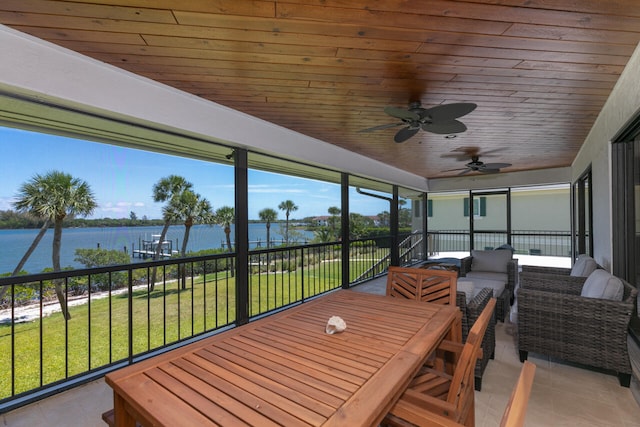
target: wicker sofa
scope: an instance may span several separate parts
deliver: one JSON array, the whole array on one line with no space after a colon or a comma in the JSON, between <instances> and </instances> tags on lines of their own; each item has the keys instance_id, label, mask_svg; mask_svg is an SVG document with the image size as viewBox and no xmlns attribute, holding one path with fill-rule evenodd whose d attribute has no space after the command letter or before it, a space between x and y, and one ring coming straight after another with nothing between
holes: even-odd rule
<instances>
[{"instance_id":1,"label":"wicker sofa","mask_svg":"<svg viewBox=\"0 0 640 427\"><path fill-rule=\"evenodd\" d=\"M517 325L518 345L521 361L526 360L529 352L539 353L576 363L616 372L621 386L629 387L632 372L627 347L628 327L632 313L636 308L637 290L628 283L612 276L604 270L600 269L593 272L589 277L563 276L544 274L528 276L521 276L520 287L517 294L518 306L518 321ZM584 296L587 285L597 275L606 275L605 280L617 281L616 300L610 299L610 295L598 297Z\"/></svg>"},{"instance_id":2,"label":"wicker sofa","mask_svg":"<svg viewBox=\"0 0 640 427\"><path fill-rule=\"evenodd\" d=\"M504 283L504 290L494 295L497 299L496 310L496 319L503 322L508 311L513 302L514 292L517 287L519 277L518 270L518 260L512 257L512 253L507 250L493 250L487 251L477 250L473 250L470 256L466 257L461 260L460 271L460 276L473 280L480 279L480 283L486 283L497 282Z\"/></svg>"},{"instance_id":3,"label":"wicker sofa","mask_svg":"<svg viewBox=\"0 0 640 427\"><path fill-rule=\"evenodd\" d=\"M468 302L466 292L458 291L456 297L456 305L462 310L462 334L463 342L466 341L469 331L486 306L493 295L492 289L488 288L483 288ZM474 374L475 390L481 391L483 374L490 359L493 359L495 355L495 327L496 323L495 312L490 321L484 336L482 344L483 353L482 358L477 360Z\"/></svg>"}]
</instances>

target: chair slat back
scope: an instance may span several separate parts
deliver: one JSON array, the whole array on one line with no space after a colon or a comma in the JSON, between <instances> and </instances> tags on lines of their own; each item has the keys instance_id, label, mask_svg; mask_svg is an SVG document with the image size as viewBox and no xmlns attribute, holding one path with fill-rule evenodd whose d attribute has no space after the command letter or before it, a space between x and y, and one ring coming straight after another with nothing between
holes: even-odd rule
<instances>
[{"instance_id":1,"label":"chair slat back","mask_svg":"<svg viewBox=\"0 0 640 427\"><path fill-rule=\"evenodd\" d=\"M533 383L536 366L532 362L525 361L522 368L518 381L513 391L501 421L500 427L520 427L524 426L525 415Z\"/></svg>"},{"instance_id":2,"label":"chair slat back","mask_svg":"<svg viewBox=\"0 0 640 427\"><path fill-rule=\"evenodd\" d=\"M474 375L475 367L482 341L495 308L496 302L496 298L491 298L469 332L468 336L455 369L447 398L448 402L456 406L459 414L466 414L473 400L474 386Z\"/></svg>"},{"instance_id":3,"label":"chair slat back","mask_svg":"<svg viewBox=\"0 0 640 427\"><path fill-rule=\"evenodd\" d=\"M386 296L399 297L432 303L456 305L457 278L457 273L454 271L440 270L431 270L418 268L400 267L393 266L388 269Z\"/></svg>"}]
</instances>

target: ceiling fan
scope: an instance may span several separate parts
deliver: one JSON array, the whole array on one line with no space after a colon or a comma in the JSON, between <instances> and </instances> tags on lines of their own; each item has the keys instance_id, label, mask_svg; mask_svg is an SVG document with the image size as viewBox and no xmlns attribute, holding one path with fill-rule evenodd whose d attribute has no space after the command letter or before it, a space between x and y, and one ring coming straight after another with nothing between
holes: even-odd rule
<instances>
[{"instance_id":1,"label":"ceiling fan","mask_svg":"<svg viewBox=\"0 0 640 427\"><path fill-rule=\"evenodd\" d=\"M447 104L425 109L421 107L420 101L410 103L409 108L405 109L391 106L384 107L384 113L401 120L400 122L382 125L361 130L358 132L370 132L404 125L407 126L397 132L394 138L395 143L401 143L407 140L413 136L421 129L428 132L438 134L452 134L464 132L468 129L464 124L456 119L472 112L478 106L473 103L457 103Z\"/></svg>"},{"instance_id":2,"label":"ceiling fan","mask_svg":"<svg viewBox=\"0 0 640 427\"><path fill-rule=\"evenodd\" d=\"M507 168L513 165L509 163L485 163L479 160L479 155L473 154L471 157L471 161L466 164L464 168L452 169L447 171L455 171L460 170L461 172L457 175L463 175L470 172L479 172L487 174L499 173L501 168Z\"/></svg>"}]
</instances>

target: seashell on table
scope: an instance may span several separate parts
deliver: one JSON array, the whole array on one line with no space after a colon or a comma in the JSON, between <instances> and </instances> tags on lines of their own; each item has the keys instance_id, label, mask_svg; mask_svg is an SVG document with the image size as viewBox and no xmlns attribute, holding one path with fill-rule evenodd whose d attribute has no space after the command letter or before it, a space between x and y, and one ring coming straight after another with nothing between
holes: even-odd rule
<instances>
[{"instance_id":1,"label":"seashell on table","mask_svg":"<svg viewBox=\"0 0 640 427\"><path fill-rule=\"evenodd\" d=\"M347 326L345 321L341 317L337 316L332 316L328 321L326 325L325 332L328 334L332 334L341 332L345 330Z\"/></svg>"}]
</instances>

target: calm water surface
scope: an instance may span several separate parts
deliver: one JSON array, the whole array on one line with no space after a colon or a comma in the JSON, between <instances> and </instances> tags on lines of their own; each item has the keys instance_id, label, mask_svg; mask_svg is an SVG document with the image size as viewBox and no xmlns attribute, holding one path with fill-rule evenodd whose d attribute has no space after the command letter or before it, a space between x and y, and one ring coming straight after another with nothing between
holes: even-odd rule
<instances>
[{"instance_id":1,"label":"calm water surface","mask_svg":"<svg viewBox=\"0 0 640 427\"><path fill-rule=\"evenodd\" d=\"M139 249L141 240L151 240L153 235L161 234L162 226L150 227L113 227L91 228L64 228L62 234L61 263L63 267L69 266L82 269L83 265L74 261L76 248L95 248L112 249L126 251L131 255L132 249ZM0 273L12 272L32 242L39 230L20 230L0 230ZM220 248L226 239L223 229L219 226L197 225L192 227L189 238L187 252L215 248ZM25 265L23 269L30 273L37 273L52 266L51 252L53 235L53 230L49 229ZM249 223L249 237L252 248L257 246L257 240L261 242L262 247L266 247L266 228L264 223ZM180 250L184 233L184 226L170 226L166 239L172 241L174 250ZM272 239L282 239L280 224L272 224L270 234ZM296 230L302 234L302 239L312 239L314 233ZM138 261L137 257L131 261ZM233 240L233 228L231 236Z\"/></svg>"}]
</instances>

